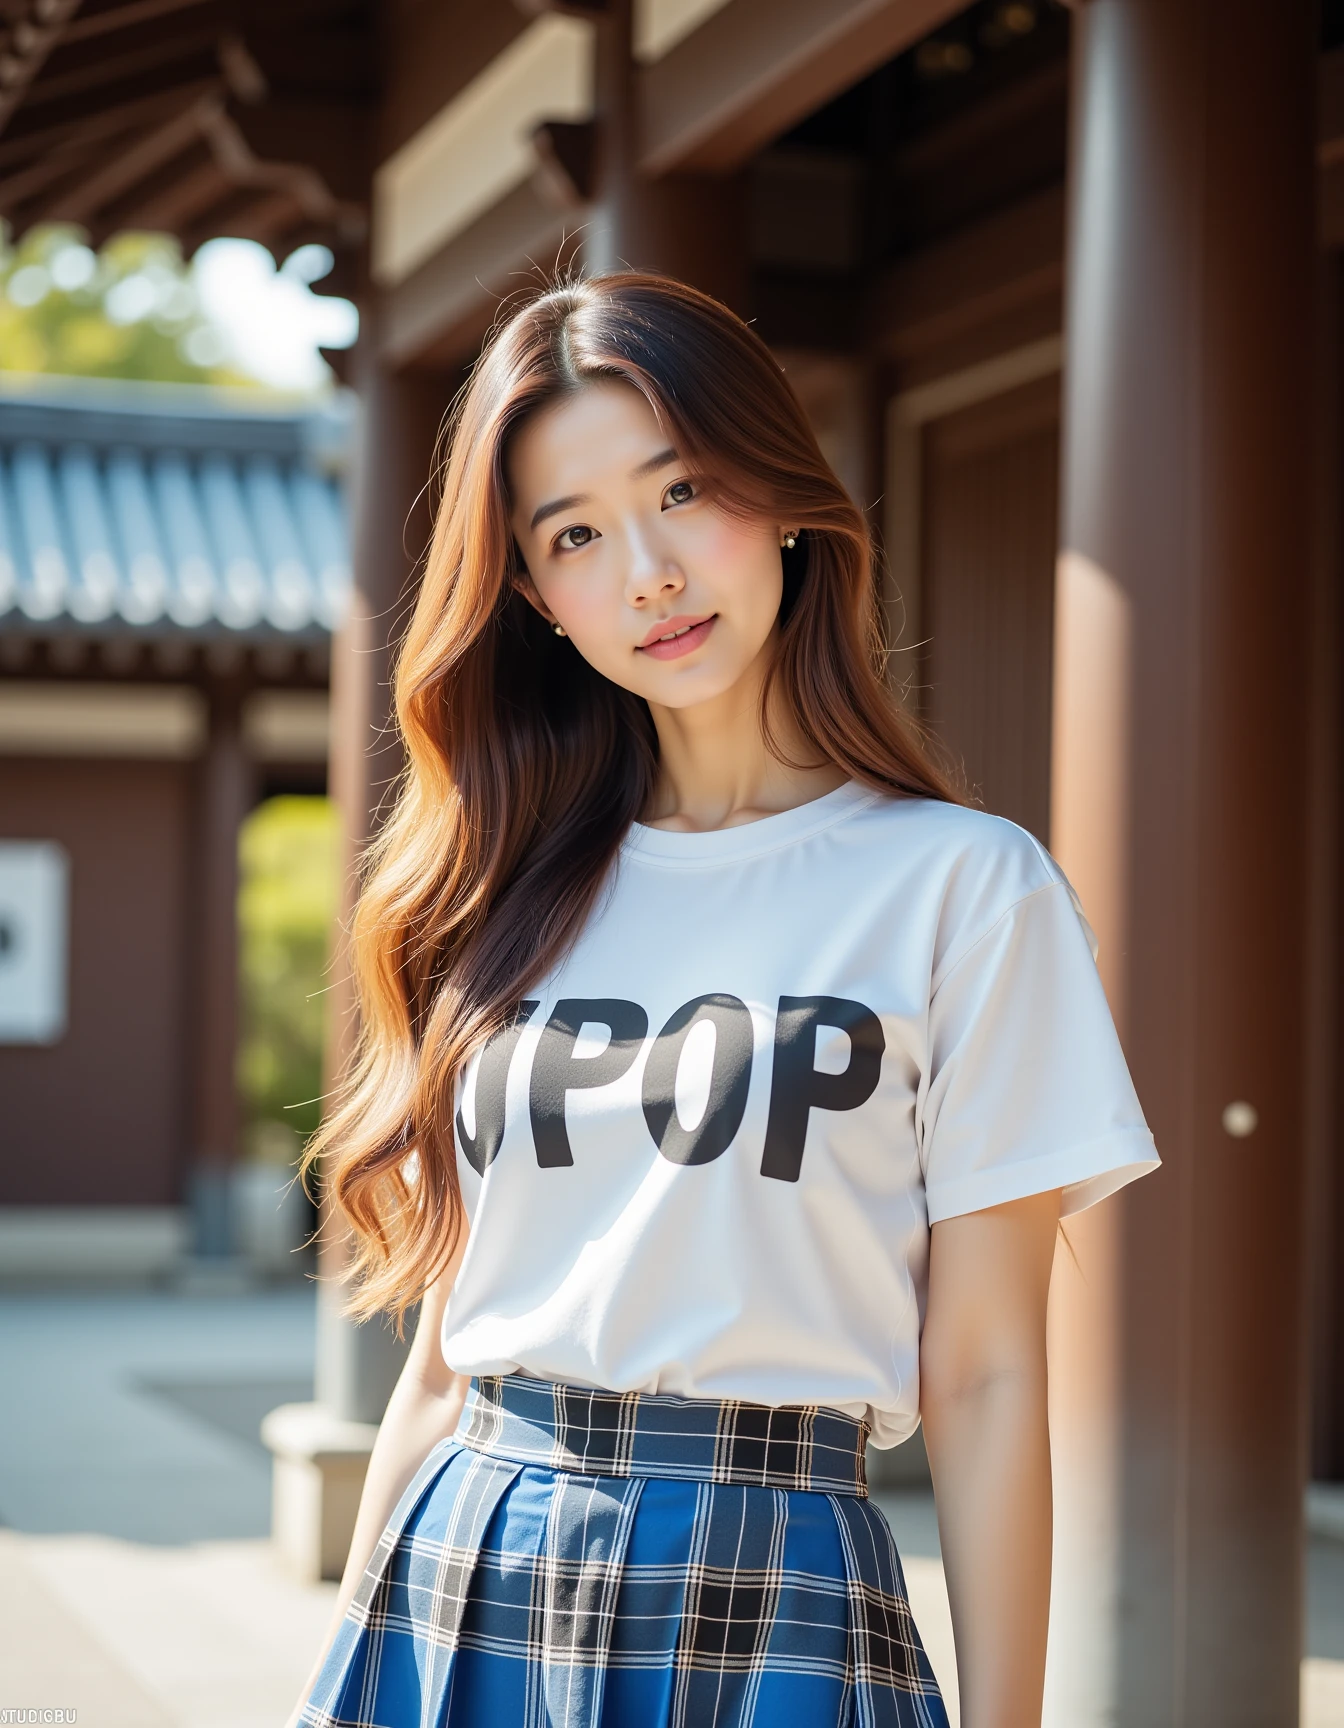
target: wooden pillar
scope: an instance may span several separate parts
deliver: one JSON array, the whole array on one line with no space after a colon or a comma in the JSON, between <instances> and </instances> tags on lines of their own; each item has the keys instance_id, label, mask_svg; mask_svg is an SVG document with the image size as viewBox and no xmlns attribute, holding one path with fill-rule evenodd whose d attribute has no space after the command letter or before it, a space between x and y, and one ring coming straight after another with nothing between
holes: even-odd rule
<instances>
[{"instance_id":1,"label":"wooden pillar","mask_svg":"<svg viewBox=\"0 0 1344 1728\"><path fill-rule=\"evenodd\" d=\"M236 1248L232 1212L232 1180L237 1158L239 1123L235 1070L238 1039L238 941L237 914L239 829L254 799L253 773L241 736L242 686L234 679L220 679L208 688L208 736L196 776L195 904L196 971L193 1016L192 1159L186 1183L194 1257L209 1261L231 1258Z\"/></svg>"},{"instance_id":2,"label":"wooden pillar","mask_svg":"<svg viewBox=\"0 0 1344 1728\"><path fill-rule=\"evenodd\" d=\"M350 1052L357 1006L341 941L355 901L357 860L388 807L404 755L390 727L392 657L414 601L416 572L430 536L431 469L439 427L457 382L438 375L393 371L379 352L378 300L372 289L360 295L361 329L349 376L361 400L354 468L353 592L349 615L332 642L330 788L340 814L342 889L329 995L325 1085L330 1090ZM407 1343L398 1343L389 1321L379 1316L357 1326L340 1312L347 1286L338 1280L351 1246L342 1218L325 1194L321 1202L314 1403L282 1405L265 1416L261 1435L273 1454L272 1538L282 1563L304 1581L341 1578L368 1462L388 1399L403 1366L416 1315L407 1318Z\"/></svg>"},{"instance_id":3,"label":"wooden pillar","mask_svg":"<svg viewBox=\"0 0 1344 1728\"><path fill-rule=\"evenodd\" d=\"M636 267L664 272L711 293L745 316L750 312L745 175L672 174L653 178L638 172L637 74L632 49L632 0L611 0L596 17L595 115L598 131L596 200L584 242L584 264L591 273Z\"/></svg>"},{"instance_id":4,"label":"wooden pillar","mask_svg":"<svg viewBox=\"0 0 1344 1728\"><path fill-rule=\"evenodd\" d=\"M343 891L329 1005L327 1084L333 1084L349 1053L355 1022L355 1001L339 939L353 908L358 858L386 811L404 756L390 725L392 657L414 601L416 569L430 537L430 476L437 435L456 382L434 373L396 372L378 352L378 303L372 291L361 301L361 333L350 376L360 398L353 506L353 595L349 617L333 642L330 789L341 814ZM375 1320L358 1327L338 1314L342 1292L330 1282L342 1264L349 1245L331 1208L323 1205L316 1388L318 1402L342 1420L366 1423L379 1421L406 1354L387 1324Z\"/></svg>"},{"instance_id":5,"label":"wooden pillar","mask_svg":"<svg viewBox=\"0 0 1344 1728\"><path fill-rule=\"evenodd\" d=\"M1344 506L1339 477L1344 468L1344 268L1338 253L1331 251L1318 264L1315 542L1312 561L1313 585L1310 770L1311 848L1309 978L1307 1024L1309 1071L1308 1099L1310 1328L1312 1372L1310 1469L1314 1479L1344 1482L1344 1119L1344 922L1339 901L1344 850L1344 598L1341 594Z\"/></svg>"},{"instance_id":6,"label":"wooden pillar","mask_svg":"<svg viewBox=\"0 0 1344 1728\"><path fill-rule=\"evenodd\" d=\"M1047 1722L1062 1726L1257 1728L1296 1722L1301 1628L1301 1499L1304 1440L1303 1249L1305 786L1312 245L1312 35L1306 0L1091 0L1075 12L1061 554L1057 587L1052 844L1100 935L1104 977L1165 1168L1069 1226L1083 1274L1062 1258L1052 1297L1052 1366L1058 1538Z\"/></svg>"}]
</instances>

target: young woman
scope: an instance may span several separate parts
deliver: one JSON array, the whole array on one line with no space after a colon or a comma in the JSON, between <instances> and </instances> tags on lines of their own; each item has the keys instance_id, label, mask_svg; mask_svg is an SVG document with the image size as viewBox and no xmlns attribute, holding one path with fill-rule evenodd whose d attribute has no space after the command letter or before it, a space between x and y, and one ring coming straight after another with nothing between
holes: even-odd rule
<instances>
[{"instance_id":1,"label":"young woman","mask_svg":"<svg viewBox=\"0 0 1344 1728\"><path fill-rule=\"evenodd\" d=\"M428 565L396 673L396 710L410 761L396 806L373 850L352 937L364 1032L348 1087L313 1149L358 1240L351 1313L421 1307L411 1352L377 1438L329 1645L292 1720L313 1726L615 1728L946 1724L944 1706L912 1621L891 1532L865 1493L864 1442L891 1447L925 1423L953 1616L964 1728L1027 1728L1041 1713L1052 1533L1045 1362L1046 1295L1059 1221L1157 1164L1103 995L1088 927L1060 868L1028 832L960 802L886 687L865 521L826 464L782 370L747 326L710 299L665 278L621 273L544 292L502 326L461 403Z\"/></svg>"}]
</instances>

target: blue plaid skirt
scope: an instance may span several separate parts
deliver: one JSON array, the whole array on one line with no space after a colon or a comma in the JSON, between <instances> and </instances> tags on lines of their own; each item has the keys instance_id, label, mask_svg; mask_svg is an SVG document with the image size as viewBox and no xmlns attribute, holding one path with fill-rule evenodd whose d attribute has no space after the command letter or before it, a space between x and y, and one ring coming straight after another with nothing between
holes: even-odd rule
<instances>
[{"instance_id":1,"label":"blue plaid skirt","mask_svg":"<svg viewBox=\"0 0 1344 1728\"><path fill-rule=\"evenodd\" d=\"M945 1709L912 1618L890 1526L866 1497L864 1423L819 1406L774 1408L740 1402L603 1392L512 1375L477 1379L457 1433L435 1446L397 1504L301 1715L308 1728L802 1728L948 1728Z\"/></svg>"}]
</instances>

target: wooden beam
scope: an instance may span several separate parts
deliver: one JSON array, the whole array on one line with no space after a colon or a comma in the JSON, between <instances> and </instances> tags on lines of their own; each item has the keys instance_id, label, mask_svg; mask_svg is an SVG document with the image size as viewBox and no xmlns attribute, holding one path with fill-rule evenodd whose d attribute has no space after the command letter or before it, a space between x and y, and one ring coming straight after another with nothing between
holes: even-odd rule
<instances>
[{"instance_id":1,"label":"wooden beam","mask_svg":"<svg viewBox=\"0 0 1344 1728\"><path fill-rule=\"evenodd\" d=\"M281 194L296 208L300 216L332 228L339 243L350 244L362 238L367 228L367 213L365 205L336 197L316 170L305 161L276 162L263 160L254 153L232 115L220 109L202 116L202 130L221 169L239 186Z\"/></svg>"},{"instance_id":2,"label":"wooden beam","mask_svg":"<svg viewBox=\"0 0 1344 1728\"><path fill-rule=\"evenodd\" d=\"M282 190L256 192L252 187L233 187L227 196L209 208L201 222L184 230L180 237L184 256L189 258L206 241L220 237L255 240L278 254L280 237L298 225L303 216Z\"/></svg>"},{"instance_id":3,"label":"wooden beam","mask_svg":"<svg viewBox=\"0 0 1344 1728\"><path fill-rule=\"evenodd\" d=\"M28 221L60 220L84 224L156 169L178 156L198 139L214 114L223 112L223 99L217 94L197 97L188 107L145 132L103 162L99 170L81 177L74 185L52 195L45 208L29 213Z\"/></svg>"},{"instance_id":4,"label":"wooden beam","mask_svg":"<svg viewBox=\"0 0 1344 1728\"><path fill-rule=\"evenodd\" d=\"M484 5L478 0L436 0L430 5L389 7L383 34L383 85L377 120L376 161L383 162L408 142L528 27L531 21L516 7L501 0Z\"/></svg>"},{"instance_id":5,"label":"wooden beam","mask_svg":"<svg viewBox=\"0 0 1344 1728\"><path fill-rule=\"evenodd\" d=\"M661 174L677 169L723 172L737 167L771 139L941 24L960 9L959 0L830 0L822 7L813 0L732 0L657 62L637 73L640 122L639 165L644 173Z\"/></svg>"},{"instance_id":6,"label":"wooden beam","mask_svg":"<svg viewBox=\"0 0 1344 1728\"><path fill-rule=\"evenodd\" d=\"M262 5L247 5L245 0L126 0L122 5L111 4L98 11L75 17L61 33L62 46L118 32L189 9L199 11L207 7L231 27L236 27L241 19L257 14L273 25L291 24L306 31L321 27L320 14L325 10L336 15L349 9L336 0L325 6L312 0L265 0Z\"/></svg>"},{"instance_id":7,"label":"wooden beam","mask_svg":"<svg viewBox=\"0 0 1344 1728\"><path fill-rule=\"evenodd\" d=\"M95 110L91 115L86 110L55 123L28 124L30 117L22 110L0 137L0 173L40 157L101 147L110 137L154 124L167 113L177 110L197 95L223 87L217 71L212 76L185 82L126 102Z\"/></svg>"},{"instance_id":8,"label":"wooden beam","mask_svg":"<svg viewBox=\"0 0 1344 1728\"><path fill-rule=\"evenodd\" d=\"M250 17L239 35L263 70L271 88L311 100L373 102L379 98L378 61L371 31L352 25L346 17L284 26L262 9Z\"/></svg>"},{"instance_id":9,"label":"wooden beam","mask_svg":"<svg viewBox=\"0 0 1344 1728\"><path fill-rule=\"evenodd\" d=\"M1018 143L1042 113L1064 112L1067 104L1069 66L1065 52L1005 84L984 93L971 104L902 142L892 154L903 180L931 180L940 174L964 172L966 162L980 152L1002 149L1008 139Z\"/></svg>"},{"instance_id":10,"label":"wooden beam","mask_svg":"<svg viewBox=\"0 0 1344 1728\"><path fill-rule=\"evenodd\" d=\"M86 142L39 154L7 174L0 173L0 212L13 221L22 203L39 196L50 188L69 179L100 153L105 155L110 139L129 135L123 129L99 128L95 137Z\"/></svg>"},{"instance_id":11,"label":"wooden beam","mask_svg":"<svg viewBox=\"0 0 1344 1728\"><path fill-rule=\"evenodd\" d=\"M557 18L540 19L455 98L403 149L380 165L374 177L374 241L370 268L379 285L392 286L407 276L537 169L537 158L529 134L544 121L589 119L592 101L592 28L576 20Z\"/></svg>"},{"instance_id":12,"label":"wooden beam","mask_svg":"<svg viewBox=\"0 0 1344 1728\"><path fill-rule=\"evenodd\" d=\"M532 184L524 183L508 194L400 283L382 293L379 323L382 356L389 366L457 363L471 356L505 296L564 267L576 250L581 217L558 208Z\"/></svg>"},{"instance_id":13,"label":"wooden beam","mask_svg":"<svg viewBox=\"0 0 1344 1728\"><path fill-rule=\"evenodd\" d=\"M554 14L581 18L596 23L608 16L611 10L611 0L513 0L518 9L530 18Z\"/></svg>"},{"instance_id":14,"label":"wooden beam","mask_svg":"<svg viewBox=\"0 0 1344 1728\"><path fill-rule=\"evenodd\" d=\"M187 228L197 226L205 212L231 191L232 186L210 154L203 149L197 160L178 160L159 176L152 177L125 199L106 208L101 214L101 223L114 231L135 230L179 234Z\"/></svg>"},{"instance_id":15,"label":"wooden beam","mask_svg":"<svg viewBox=\"0 0 1344 1728\"><path fill-rule=\"evenodd\" d=\"M102 85L93 84L87 89L69 90L52 99L47 91L34 92L19 111L3 137L78 125L104 110L150 102L168 90L195 83L222 82L218 58L213 45L186 58L142 68L132 76Z\"/></svg>"},{"instance_id":16,"label":"wooden beam","mask_svg":"<svg viewBox=\"0 0 1344 1728\"><path fill-rule=\"evenodd\" d=\"M81 0L33 0L10 12L4 50L0 54L0 128L22 103L48 57L60 40L63 31L79 7Z\"/></svg>"},{"instance_id":17,"label":"wooden beam","mask_svg":"<svg viewBox=\"0 0 1344 1728\"><path fill-rule=\"evenodd\" d=\"M100 44L56 63L30 86L24 101L25 109L56 108L62 104L77 105L86 115L94 92L123 85L134 95L162 88L166 80L165 68L180 64L207 72L218 71L217 30L199 25L180 30L162 29L142 37L134 46L113 54Z\"/></svg>"},{"instance_id":18,"label":"wooden beam","mask_svg":"<svg viewBox=\"0 0 1344 1728\"><path fill-rule=\"evenodd\" d=\"M218 94L218 85L208 83L187 86L152 104L136 104L132 125L125 113L96 115L80 128L64 129L57 144L44 148L40 137L10 142L8 149L0 145L0 213L10 222L17 237L35 223L64 212L67 197L77 197L85 175L120 160L147 133L154 134L197 101ZM14 145L21 142L28 158L20 161ZM83 219L72 213L70 220Z\"/></svg>"},{"instance_id":19,"label":"wooden beam","mask_svg":"<svg viewBox=\"0 0 1344 1728\"><path fill-rule=\"evenodd\" d=\"M255 156L263 160L301 162L315 170L334 197L367 206L370 196L372 111L363 104L311 100L275 95L256 106L234 105L230 111L232 122Z\"/></svg>"},{"instance_id":20,"label":"wooden beam","mask_svg":"<svg viewBox=\"0 0 1344 1728\"><path fill-rule=\"evenodd\" d=\"M73 19L63 32L62 43L66 45L103 35L196 6L213 4L215 0L130 0L127 4L109 7L103 10Z\"/></svg>"},{"instance_id":21,"label":"wooden beam","mask_svg":"<svg viewBox=\"0 0 1344 1728\"><path fill-rule=\"evenodd\" d=\"M234 0L198 0L160 16L130 8L121 9L122 27L110 34L64 38L26 100L39 103L140 75L147 69L207 53L216 56L234 95L244 101L262 99L270 88L295 92L311 99L373 98L376 70L370 31L349 25L342 19L311 18L282 23L265 10L241 8ZM88 23L107 15L93 14Z\"/></svg>"},{"instance_id":22,"label":"wooden beam","mask_svg":"<svg viewBox=\"0 0 1344 1728\"><path fill-rule=\"evenodd\" d=\"M538 159L537 186L559 206L574 209L585 205L592 196L596 156L599 145L597 125L592 121L580 122L546 121L536 128L532 136Z\"/></svg>"},{"instance_id":23,"label":"wooden beam","mask_svg":"<svg viewBox=\"0 0 1344 1728\"><path fill-rule=\"evenodd\" d=\"M283 188L263 193L247 206L241 221L239 230L241 237L254 239L279 253L281 238L292 231L304 213L295 208L294 201Z\"/></svg>"},{"instance_id":24,"label":"wooden beam","mask_svg":"<svg viewBox=\"0 0 1344 1728\"><path fill-rule=\"evenodd\" d=\"M0 182L0 206L22 229L39 220L65 220L98 227L101 212L200 142L208 148L217 177L245 192L249 237L270 238L300 225L319 228L343 245L361 238L368 222L363 200L338 196L309 159L267 160L256 152L238 116L230 111L219 86L196 93L184 107L141 130L114 152L98 150L86 135L66 140L61 184L39 199L34 196L57 178L54 161L42 159ZM164 220L180 209L180 220L198 216L212 180L199 164L183 164L191 182L180 195L161 176L140 216ZM346 121L356 140L344 164L346 182L359 178L354 156L359 130L352 115ZM301 148L303 139L296 130L287 135ZM277 127L270 127L271 140L278 140Z\"/></svg>"},{"instance_id":25,"label":"wooden beam","mask_svg":"<svg viewBox=\"0 0 1344 1728\"><path fill-rule=\"evenodd\" d=\"M865 342L884 359L904 366L935 351L944 350L1009 316L1034 313L1057 331L1062 305L1065 210L1062 188L1040 194L931 246L888 268L868 286Z\"/></svg>"}]
</instances>

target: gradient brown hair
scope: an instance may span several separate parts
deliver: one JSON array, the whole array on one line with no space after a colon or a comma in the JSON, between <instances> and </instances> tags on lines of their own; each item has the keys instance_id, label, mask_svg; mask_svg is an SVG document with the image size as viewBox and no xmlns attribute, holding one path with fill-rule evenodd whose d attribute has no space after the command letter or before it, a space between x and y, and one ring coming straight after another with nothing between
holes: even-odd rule
<instances>
[{"instance_id":1,"label":"gradient brown hair","mask_svg":"<svg viewBox=\"0 0 1344 1728\"><path fill-rule=\"evenodd\" d=\"M451 1259L464 1222L453 1131L455 1082L472 1050L506 1022L576 938L629 826L648 802L657 771L658 741L645 701L603 678L547 626L516 586L523 565L512 535L505 466L510 438L529 414L600 379L622 380L645 396L674 447L724 508L800 527L798 548L786 553L781 626L765 698L791 714L810 758L893 795L963 800L886 685L879 602L867 522L824 459L798 398L766 346L745 323L713 299L673 280L631 271L551 288L513 313L492 338L457 406L432 542L395 673L395 711L408 759L390 815L368 852L349 944L361 1015L353 1058L324 1123L304 1154L304 1173L320 1157L329 1191L353 1232L346 1313L403 1315Z\"/></svg>"}]
</instances>

